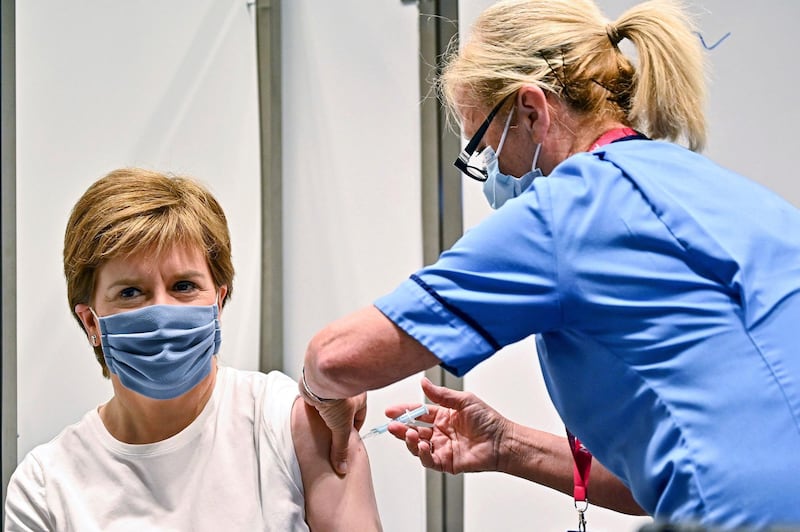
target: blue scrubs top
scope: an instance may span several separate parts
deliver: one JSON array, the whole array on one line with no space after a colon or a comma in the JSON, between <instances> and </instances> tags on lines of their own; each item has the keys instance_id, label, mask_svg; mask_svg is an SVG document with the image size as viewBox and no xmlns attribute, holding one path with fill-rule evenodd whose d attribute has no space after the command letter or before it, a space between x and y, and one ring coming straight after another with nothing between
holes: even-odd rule
<instances>
[{"instance_id":1,"label":"blue scrubs top","mask_svg":"<svg viewBox=\"0 0 800 532\"><path fill-rule=\"evenodd\" d=\"M537 178L530 188L467 233L433 265L425 267L375 304L387 317L433 352L447 369L460 376L504 346L534 334L548 391L563 421L604 465L627 484L639 504L655 518L727 527L800 524L800 342L795 334L800 328L800 211L772 192L675 144L645 140L626 140L568 158L547 177Z\"/></svg>"}]
</instances>

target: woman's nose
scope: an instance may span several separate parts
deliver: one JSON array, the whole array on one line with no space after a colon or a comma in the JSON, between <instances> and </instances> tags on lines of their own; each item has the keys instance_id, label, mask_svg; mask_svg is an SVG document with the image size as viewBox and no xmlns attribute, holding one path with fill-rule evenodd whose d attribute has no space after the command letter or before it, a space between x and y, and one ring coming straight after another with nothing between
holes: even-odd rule
<instances>
[{"instance_id":1,"label":"woman's nose","mask_svg":"<svg viewBox=\"0 0 800 532\"><path fill-rule=\"evenodd\" d=\"M161 287L154 290L152 294L151 303L153 305L170 304L174 304L173 299L165 288Z\"/></svg>"}]
</instances>

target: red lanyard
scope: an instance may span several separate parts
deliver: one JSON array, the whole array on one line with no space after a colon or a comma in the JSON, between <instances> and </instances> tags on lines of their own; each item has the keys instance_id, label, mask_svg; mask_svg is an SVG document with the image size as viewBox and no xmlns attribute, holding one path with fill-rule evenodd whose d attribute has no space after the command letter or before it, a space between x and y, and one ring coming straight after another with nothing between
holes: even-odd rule
<instances>
[{"instance_id":1,"label":"red lanyard","mask_svg":"<svg viewBox=\"0 0 800 532\"><path fill-rule=\"evenodd\" d=\"M574 486L573 490L574 502L575 507L578 512L579 522L579 532L585 532L585 522L584 513L588 507L588 485L592 461L592 455L580 441L567 428L567 436L574 463L573 474L573 478Z\"/></svg>"},{"instance_id":2,"label":"red lanyard","mask_svg":"<svg viewBox=\"0 0 800 532\"><path fill-rule=\"evenodd\" d=\"M588 507L588 485L592 461L592 455L586 447L567 428L567 436L574 463L573 474L573 488L574 504L578 513L579 523L578 528L580 532L585 532L586 524L584 513ZM622 127L609 130L596 139L588 151L592 151L602 146L627 137L640 137L642 136L630 127Z\"/></svg>"},{"instance_id":3,"label":"red lanyard","mask_svg":"<svg viewBox=\"0 0 800 532\"><path fill-rule=\"evenodd\" d=\"M567 436L574 463L573 472L573 490L574 504L578 513L579 523L579 532L585 532L586 523L584 513L588 507L588 486L592 460L592 455L584 445L567 428ZM604 133L594 141L589 151L592 151L600 147L620 139L639 136L635 130L626 127L612 129Z\"/></svg>"},{"instance_id":4,"label":"red lanyard","mask_svg":"<svg viewBox=\"0 0 800 532\"><path fill-rule=\"evenodd\" d=\"M570 447L574 460L574 490L573 490L576 507L578 507L578 503L588 504L587 491L592 459L592 455L574 435L567 429L567 434ZM592 145L590 151L620 139L639 135L636 131L628 127L622 127L609 130L596 139Z\"/></svg>"},{"instance_id":5,"label":"red lanyard","mask_svg":"<svg viewBox=\"0 0 800 532\"><path fill-rule=\"evenodd\" d=\"M588 501L588 484L592 461L592 455L580 441L580 440L567 430L567 434L568 440L574 461L574 486L573 495L576 503Z\"/></svg>"}]
</instances>

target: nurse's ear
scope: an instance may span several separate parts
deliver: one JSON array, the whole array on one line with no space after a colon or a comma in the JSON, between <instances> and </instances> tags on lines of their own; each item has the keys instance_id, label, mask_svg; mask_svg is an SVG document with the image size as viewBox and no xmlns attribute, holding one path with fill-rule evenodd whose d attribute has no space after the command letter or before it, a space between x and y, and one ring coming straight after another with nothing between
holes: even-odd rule
<instances>
[{"instance_id":1,"label":"nurse's ear","mask_svg":"<svg viewBox=\"0 0 800 532\"><path fill-rule=\"evenodd\" d=\"M541 88L536 85L530 84L525 84L519 90L517 94L516 110L517 114L517 124L525 129L529 134L534 143L541 144L545 138L550 126L550 113L546 94Z\"/></svg>"}]
</instances>

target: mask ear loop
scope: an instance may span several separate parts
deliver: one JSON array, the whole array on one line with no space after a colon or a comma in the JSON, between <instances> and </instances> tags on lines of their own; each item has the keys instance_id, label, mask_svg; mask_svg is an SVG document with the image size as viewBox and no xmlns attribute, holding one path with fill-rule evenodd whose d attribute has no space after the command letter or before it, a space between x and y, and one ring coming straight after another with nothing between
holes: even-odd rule
<instances>
[{"instance_id":1,"label":"mask ear loop","mask_svg":"<svg viewBox=\"0 0 800 532\"><path fill-rule=\"evenodd\" d=\"M100 321L99 317L96 313L94 309L91 307L89 307L90 312L91 312L95 319L97 325L98 333L100 333L99 327ZM91 344L93 347L97 347L98 345L97 341L99 336L95 334L91 334L93 335L90 335Z\"/></svg>"},{"instance_id":2,"label":"mask ear loop","mask_svg":"<svg viewBox=\"0 0 800 532\"><path fill-rule=\"evenodd\" d=\"M531 170L534 171L536 170L537 166L538 159L539 157L542 144L538 142L535 152L534 157L532 163Z\"/></svg>"},{"instance_id":3,"label":"mask ear loop","mask_svg":"<svg viewBox=\"0 0 800 532\"><path fill-rule=\"evenodd\" d=\"M116 370L113 367L113 361L109 359L106 355L106 351L103 347L102 338L102 331L100 328L100 318L92 307L89 307L89 309L96 321L97 330L97 334L91 334L91 344L93 348L100 347L105 361L106 366L110 372L116 374Z\"/></svg>"},{"instance_id":4,"label":"mask ear loop","mask_svg":"<svg viewBox=\"0 0 800 532\"><path fill-rule=\"evenodd\" d=\"M499 142L498 147L495 153L496 157L499 157L501 151L505 141L509 129L514 107L509 111L509 112L500 141Z\"/></svg>"}]
</instances>

